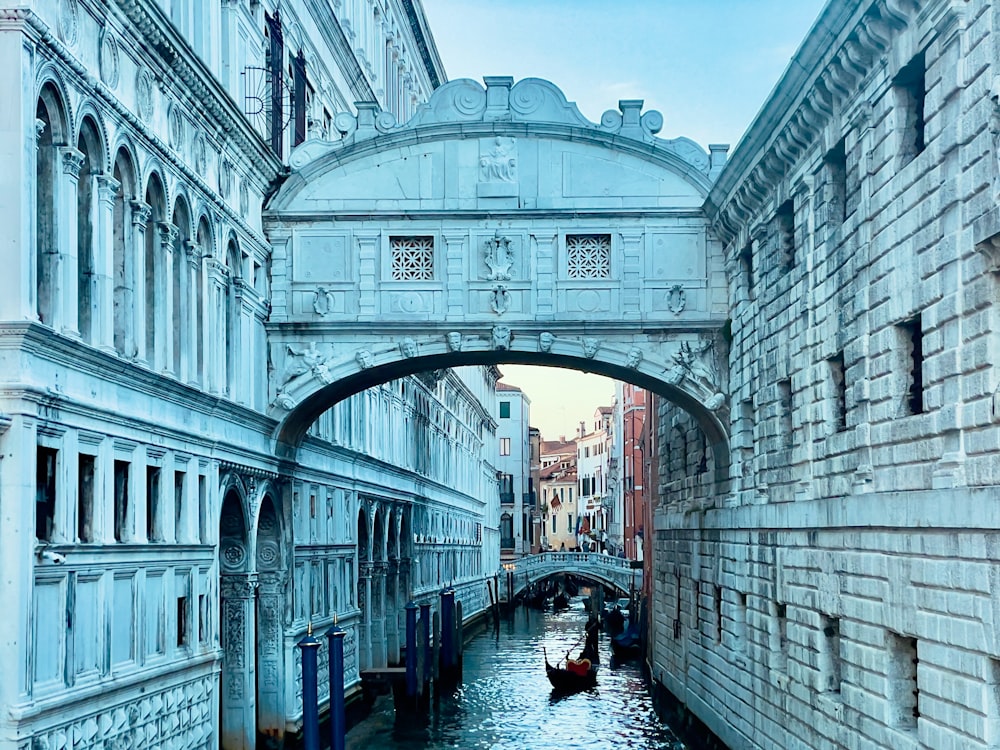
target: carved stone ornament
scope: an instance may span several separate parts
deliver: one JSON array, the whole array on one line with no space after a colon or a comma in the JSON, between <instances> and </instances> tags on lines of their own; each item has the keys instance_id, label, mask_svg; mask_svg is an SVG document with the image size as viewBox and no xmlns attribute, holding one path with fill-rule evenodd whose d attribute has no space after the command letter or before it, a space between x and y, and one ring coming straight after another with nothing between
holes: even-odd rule
<instances>
[{"instance_id":1,"label":"carved stone ornament","mask_svg":"<svg viewBox=\"0 0 1000 750\"><path fill-rule=\"evenodd\" d=\"M585 356L592 359L596 354L600 346L600 342L598 338L589 337L583 339L582 344Z\"/></svg>"},{"instance_id":2,"label":"carved stone ornament","mask_svg":"<svg viewBox=\"0 0 1000 750\"><path fill-rule=\"evenodd\" d=\"M725 397L721 392L717 392L708 398L705 402L705 407L711 411L716 411L724 405L725 401Z\"/></svg>"},{"instance_id":3,"label":"carved stone ornament","mask_svg":"<svg viewBox=\"0 0 1000 750\"><path fill-rule=\"evenodd\" d=\"M686 294L682 286L678 284L671 287L667 294L667 306L670 311L678 316L684 309L686 305Z\"/></svg>"},{"instance_id":4,"label":"carved stone ornament","mask_svg":"<svg viewBox=\"0 0 1000 750\"><path fill-rule=\"evenodd\" d=\"M59 24L58 29L60 38L69 46L75 45L78 36L79 16L78 0L60 0L59 5Z\"/></svg>"},{"instance_id":5,"label":"carved stone ornament","mask_svg":"<svg viewBox=\"0 0 1000 750\"><path fill-rule=\"evenodd\" d=\"M508 238L497 235L492 239L487 240L485 244L485 262L489 270L487 279L491 281L511 281L511 268L514 262L513 253L510 247L510 242Z\"/></svg>"},{"instance_id":6,"label":"carved stone ornament","mask_svg":"<svg viewBox=\"0 0 1000 750\"><path fill-rule=\"evenodd\" d=\"M495 314L502 315L509 310L511 302L511 296L504 285L498 283L491 292L491 306Z\"/></svg>"},{"instance_id":7,"label":"carved stone ornament","mask_svg":"<svg viewBox=\"0 0 1000 750\"><path fill-rule=\"evenodd\" d=\"M993 105L990 118L989 127L991 138L991 163L993 194L994 201L1000 200L1000 76L995 76L990 87L990 98Z\"/></svg>"},{"instance_id":8,"label":"carved stone ornament","mask_svg":"<svg viewBox=\"0 0 1000 750\"><path fill-rule=\"evenodd\" d=\"M463 347L463 338L461 333L456 331L446 333L446 340L449 351L454 352L461 352Z\"/></svg>"},{"instance_id":9,"label":"carved stone ornament","mask_svg":"<svg viewBox=\"0 0 1000 750\"><path fill-rule=\"evenodd\" d=\"M356 361L362 369L368 369L372 367L374 363L373 360L373 356L371 350L363 349L357 352L355 356Z\"/></svg>"},{"instance_id":10,"label":"carved stone ornament","mask_svg":"<svg viewBox=\"0 0 1000 750\"><path fill-rule=\"evenodd\" d=\"M306 349L298 350L290 345L286 345L286 351L285 366L283 372L283 385L295 379L310 372L324 361L324 355L317 347L315 342L311 341Z\"/></svg>"},{"instance_id":11,"label":"carved stone ornament","mask_svg":"<svg viewBox=\"0 0 1000 750\"><path fill-rule=\"evenodd\" d=\"M198 174L204 176L207 164L207 150L204 137L200 133L196 133L192 139L191 154L192 164L195 170Z\"/></svg>"},{"instance_id":12,"label":"carved stone ornament","mask_svg":"<svg viewBox=\"0 0 1000 750\"><path fill-rule=\"evenodd\" d=\"M239 192L239 209L242 216L246 217L249 209L249 198L248 189L245 181L241 181Z\"/></svg>"},{"instance_id":13,"label":"carved stone ornament","mask_svg":"<svg viewBox=\"0 0 1000 750\"><path fill-rule=\"evenodd\" d=\"M404 357L409 358L416 356L418 349L416 341L412 338L408 337L402 340L399 344L400 351Z\"/></svg>"},{"instance_id":14,"label":"carved stone ornament","mask_svg":"<svg viewBox=\"0 0 1000 750\"><path fill-rule=\"evenodd\" d=\"M639 365L643 357L642 350L637 346L632 346L627 355L625 365L631 369L636 369Z\"/></svg>"},{"instance_id":15,"label":"carved stone ornament","mask_svg":"<svg viewBox=\"0 0 1000 750\"><path fill-rule=\"evenodd\" d=\"M708 385L713 385L719 381L714 363L714 343L707 339L701 339L692 345L689 341L683 342L673 356L675 364L668 376L668 381L672 383L671 376L676 377L676 370L680 369L680 376L677 382L688 376L693 377Z\"/></svg>"},{"instance_id":16,"label":"carved stone ornament","mask_svg":"<svg viewBox=\"0 0 1000 750\"><path fill-rule=\"evenodd\" d=\"M493 327L492 332L492 341L494 350L509 350L513 336L509 327L504 325L498 325Z\"/></svg>"},{"instance_id":17,"label":"carved stone ornament","mask_svg":"<svg viewBox=\"0 0 1000 750\"><path fill-rule=\"evenodd\" d=\"M102 81L111 89L116 88L119 80L120 70L119 51L117 42L114 36L109 30L105 29L102 34L99 55L99 70Z\"/></svg>"},{"instance_id":18,"label":"carved stone ornament","mask_svg":"<svg viewBox=\"0 0 1000 750\"><path fill-rule=\"evenodd\" d=\"M494 140L492 151L480 158L480 182L503 182L512 183L517 181L517 166L516 139L512 137L497 136Z\"/></svg>"},{"instance_id":19,"label":"carved stone ornament","mask_svg":"<svg viewBox=\"0 0 1000 750\"><path fill-rule=\"evenodd\" d=\"M221 157L219 166L219 191L223 198L228 198L232 189L232 167L230 163L226 158Z\"/></svg>"},{"instance_id":20,"label":"carved stone ornament","mask_svg":"<svg viewBox=\"0 0 1000 750\"><path fill-rule=\"evenodd\" d=\"M152 121L155 107L155 81L151 72L144 67L140 67L136 76L136 87L137 107L138 113L141 119L147 122Z\"/></svg>"},{"instance_id":21,"label":"carved stone ornament","mask_svg":"<svg viewBox=\"0 0 1000 750\"><path fill-rule=\"evenodd\" d=\"M550 332L545 332L539 333L539 348L541 352L549 353L555 340L555 336Z\"/></svg>"},{"instance_id":22,"label":"carved stone ornament","mask_svg":"<svg viewBox=\"0 0 1000 750\"><path fill-rule=\"evenodd\" d=\"M171 103L167 113L169 146L178 152L183 148L184 140L184 123L180 108L176 103Z\"/></svg>"},{"instance_id":23,"label":"carved stone ornament","mask_svg":"<svg viewBox=\"0 0 1000 750\"><path fill-rule=\"evenodd\" d=\"M335 302L333 292L321 286L314 291L313 302L313 311L322 318L334 311Z\"/></svg>"}]
</instances>

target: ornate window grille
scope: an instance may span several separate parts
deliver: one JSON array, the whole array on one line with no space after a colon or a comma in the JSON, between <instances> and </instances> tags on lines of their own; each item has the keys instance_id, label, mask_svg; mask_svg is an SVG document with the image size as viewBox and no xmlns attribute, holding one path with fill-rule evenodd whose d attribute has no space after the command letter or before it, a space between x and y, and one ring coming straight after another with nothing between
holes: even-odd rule
<instances>
[{"instance_id":1,"label":"ornate window grille","mask_svg":"<svg viewBox=\"0 0 1000 750\"><path fill-rule=\"evenodd\" d=\"M394 237L390 239L391 253L391 269L392 281L430 280L434 278L434 239L428 235L418 237Z\"/></svg>"},{"instance_id":2,"label":"ornate window grille","mask_svg":"<svg viewBox=\"0 0 1000 750\"><path fill-rule=\"evenodd\" d=\"M580 279L589 279L610 278L611 234L588 234L586 235L567 235L566 239L567 257L567 274L569 278Z\"/></svg>"}]
</instances>

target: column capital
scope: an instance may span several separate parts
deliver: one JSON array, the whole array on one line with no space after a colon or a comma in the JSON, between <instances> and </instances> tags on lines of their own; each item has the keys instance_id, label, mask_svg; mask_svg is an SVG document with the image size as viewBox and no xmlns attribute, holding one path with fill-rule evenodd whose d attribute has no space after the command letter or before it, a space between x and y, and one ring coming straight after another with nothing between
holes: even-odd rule
<instances>
[{"instance_id":1,"label":"column capital","mask_svg":"<svg viewBox=\"0 0 1000 750\"><path fill-rule=\"evenodd\" d=\"M143 201L135 200L130 200L129 203L132 213L132 223L144 231L146 229L148 221L152 211L151 206Z\"/></svg>"},{"instance_id":2,"label":"column capital","mask_svg":"<svg viewBox=\"0 0 1000 750\"><path fill-rule=\"evenodd\" d=\"M85 154L77 149L72 147L60 147L59 151L62 159L64 173L74 178L79 178L79 176L86 158Z\"/></svg>"},{"instance_id":3,"label":"column capital","mask_svg":"<svg viewBox=\"0 0 1000 750\"><path fill-rule=\"evenodd\" d=\"M183 244L186 256L190 265L194 268L198 267L202 258L199 245L194 240L186 240Z\"/></svg>"},{"instance_id":4,"label":"column capital","mask_svg":"<svg viewBox=\"0 0 1000 750\"><path fill-rule=\"evenodd\" d=\"M179 235L179 229L174 225L168 222L162 221L157 222L157 227L160 237L161 243L172 249L172 247Z\"/></svg>"},{"instance_id":5,"label":"column capital","mask_svg":"<svg viewBox=\"0 0 1000 750\"><path fill-rule=\"evenodd\" d=\"M99 198L99 200L109 206L113 206L114 200L122 184L114 178L101 174L95 176Z\"/></svg>"}]
</instances>

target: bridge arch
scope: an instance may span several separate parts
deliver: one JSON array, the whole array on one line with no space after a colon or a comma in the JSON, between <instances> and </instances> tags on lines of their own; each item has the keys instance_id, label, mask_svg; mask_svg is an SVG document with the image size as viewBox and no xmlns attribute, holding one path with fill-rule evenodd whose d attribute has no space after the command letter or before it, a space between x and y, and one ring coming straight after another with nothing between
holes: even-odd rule
<instances>
[{"instance_id":1,"label":"bridge arch","mask_svg":"<svg viewBox=\"0 0 1000 750\"><path fill-rule=\"evenodd\" d=\"M274 435L277 454L292 461L311 423L334 403L367 388L407 375L464 365L529 364L577 369L631 382L667 398L694 415L712 447L717 482L727 482L730 462L726 373L728 289L722 246L712 234L701 206L724 160L724 150L704 150L686 138L657 139L663 117L642 109L642 101L624 101L593 124L548 81L491 77L482 85L464 78L441 86L409 122L400 125L373 104L359 103L357 115L337 115L338 141L306 141L291 156L292 172L269 200L263 223L273 246L269 412L279 423Z\"/></svg>"}]
</instances>

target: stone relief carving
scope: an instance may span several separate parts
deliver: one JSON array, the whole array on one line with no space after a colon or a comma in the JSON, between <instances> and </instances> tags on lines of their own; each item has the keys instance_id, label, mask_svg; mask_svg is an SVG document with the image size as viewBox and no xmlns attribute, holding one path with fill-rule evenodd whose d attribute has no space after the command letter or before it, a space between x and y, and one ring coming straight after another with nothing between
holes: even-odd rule
<instances>
[{"instance_id":1,"label":"stone relief carving","mask_svg":"<svg viewBox=\"0 0 1000 750\"><path fill-rule=\"evenodd\" d=\"M167 116L168 122L168 133L169 145L176 151L182 150L184 143L184 123L180 108L176 103L172 103L169 107Z\"/></svg>"},{"instance_id":2,"label":"stone relief carving","mask_svg":"<svg viewBox=\"0 0 1000 750\"><path fill-rule=\"evenodd\" d=\"M463 347L463 338L461 333L453 331L446 334L446 340L449 351L454 352L461 352Z\"/></svg>"},{"instance_id":3,"label":"stone relief carving","mask_svg":"<svg viewBox=\"0 0 1000 750\"><path fill-rule=\"evenodd\" d=\"M489 270L487 279L491 281L511 281L511 270L514 260L509 238L498 235L486 241L485 246L485 262Z\"/></svg>"},{"instance_id":4,"label":"stone relief carving","mask_svg":"<svg viewBox=\"0 0 1000 750\"><path fill-rule=\"evenodd\" d=\"M706 400L705 404L706 408L712 411L716 411L724 405L725 401L725 396L721 392L717 392Z\"/></svg>"},{"instance_id":5,"label":"stone relief carving","mask_svg":"<svg viewBox=\"0 0 1000 750\"><path fill-rule=\"evenodd\" d=\"M708 339L701 339L694 343L684 341L673 355L674 366L670 368L667 374L667 381L676 386L687 377L697 379L710 386L715 386L718 382L718 373L714 359L714 342Z\"/></svg>"},{"instance_id":6,"label":"stone relief carving","mask_svg":"<svg viewBox=\"0 0 1000 750\"><path fill-rule=\"evenodd\" d=\"M625 366L631 369L636 369L639 365L643 356L642 351L637 345L630 348L626 358Z\"/></svg>"},{"instance_id":7,"label":"stone relief carving","mask_svg":"<svg viewBox=\"0 0 1000 750\"><path fill-rule=\"evenodd\" d=\"M313 292L313 309L315 313L321 317L325 317L335 310L335 300L333 291L320 286Z\"/></svg>"},{"instance_id":8,"label":"stone relief carving","mask_svg":"<svg viewBox=\"0 0 1000 750\"><path fill-rule=\"evenodd\" d=\"M76 43L78 34L79 18L79 9L77 0L60 0L59 13L59 34L61 38L67 45L72 46Z\"/></svg>"},{"instance_id":9,"label":"stone relief carving","mask_svg":"<svg viewBox=\"0 0 1000 750\"><path fill-rule=\"evenodd\" d=\"M117 87L120 71L118 45L114 36L111 32L106 29L102 32L99 51L99 71L101 79L109 88L113 89Z\"/></svg>"},{"instance_id":10,"label":"stone relief carving","mask_svg":"<svg viewBox=\"0 0 1000 750\"><path fill-rule=\"evenodd\" d=\"M309 372L315 367L322 363L325 355L317 347L315 341L310 341L308 347L300 351L290 345L286 345L286 361L283 373L283 384L287 384L292 380Z\"/></svg>"},{"instance_id":11,"label":"stone relief carving","mask_svg":"<svg viewBox=\"0 0 1000 750\"><path fill-rule=\"evenodd\" d=\"M219 191L223 198L228 198L232 189L232 168L230 163L226 158L221 158L219 169Z\"/></svg>"},{"instance_id":12,"label":"stone relief carving","mask_svg":"<svg viewBox=\"0 0 1000 750\"><path fill-rule=\"evenodd\" d=\"M993 106L990 118L991 150L992 182L994 202L1000 198L1000 76L995 76L990 87L990 96Z\"/></svg>"},{"instance_id":13,"label":"stone relief carving","mask_svg":"<svg viewBox=\"0 0 1000 750\"><path fill-rule=\"evenodd\" d=\"M539 347L540 351L549 353L555 340L555 336L549 332L542 332L539 336Z\"/></svg>"},{"instance_id":14,"label":"stone relief carving","mask_svg":"<svg viewBox=\"0 0 1000 750\"><path fill-rule=\"evenodd\" d=\"M600 346L600 342L598 338L588 337L583 339L582 344L585 356L592 359L596 354Z\"/></svg>"},{"instance_id":15,"label":"stone relief carving","mask_svg":"<svg viewBox=\"0 0 1000 750\"><path fill-rule=\"evenodd\" d=\"M513 336L509 327L504 325L498 325L493 327L492 332L492 342L494 350L509 350Z\"/></svg>"},{"instance_id":16,"label":"stone relief carving","mask_svg":"<svg viewBox=\"0 0 1000 750\"><path fill-rule=\"evenodd\" d=\"M684 309L686 305L686 293L681 285L677 284L670 288L667 294L667 306L670 311L678 316Z\"/></svg>"},{"instance_id":17,"label":"stone relief carving","mask_svg":"<svg viewBox=\"0 0 1000 750\"><path fill-rule=\"evenodd\" d=\"M246 216L249 209L249 198L248 189L245 181L241 181L239 191L239 207L241 215Z\"/></svg>"},{"instance_id":18,"label":"stone relief carving","mask_svg":"<svg viewBox=\"0 0 1000 750\"><path fill-rule=\"evenodd\" d=\"M152 120L154 114L155 102L155 82L152 73L144 67L140 67L137 73L135 85L136 87L137 107L140 118L146 121Z\"/></svg>"},{"instance_id":19,"label":"stone relief carving","mask_svg":"<svg viewBox=\"0 0 1000 750\"><path fill-rule=\"evenodd\" d=\"M196 172L200 175L204 175L206 170L207 162L207 150L204 137L200 133L196 133L192 140L191 152L192 164Z\"/></svg>"},{"instance_id":20,"label":"stone relief carving","mask_svg":"<svg viewBox=\"0 0 1000 750\"><path fill-rule=\"evenodd\" d=\"M408 337L399 342L399 348L401 353L404 357L409 358L416 356L418 351L418 347L416 342L412 337Z\"/></svg>"},{"instance_id":21,"label":"stone relief carving","mask_svg":"<svg viewBox=\"0 0 1000 750\"><path fill-rule=\"evenodd\" d=\"M511 302L511 295L503 284L496 284L491 293L491 306L495 314L502 315L509 310Z\"/></svg>"},{"instance_id":22,"label":"stone relief carving","mask_svg":"<svg viewBox=\"0 0 1000 750\"><path fill-rule=\"evenodd\" d=\"M516 151L516 138L510 137L497 136L494 140L492 152L480 158L480 182L516 182L517 178L516 171L517 164Z\"/></svg>"},{"instance_id":23,"label":"stone relief carving","mask_svg":"<svg viewBox=\"0 0 1000 750\"><path fill-rule=\"evenodd\" d=\"M355 358L359 365L363 369L368 369L372 367L374 363L373 360L373 356L370 350L363 349L356 352Z\"/></svg>"}]
</instances>

